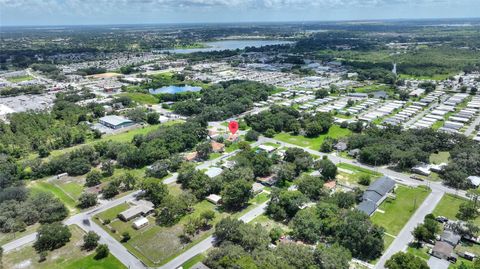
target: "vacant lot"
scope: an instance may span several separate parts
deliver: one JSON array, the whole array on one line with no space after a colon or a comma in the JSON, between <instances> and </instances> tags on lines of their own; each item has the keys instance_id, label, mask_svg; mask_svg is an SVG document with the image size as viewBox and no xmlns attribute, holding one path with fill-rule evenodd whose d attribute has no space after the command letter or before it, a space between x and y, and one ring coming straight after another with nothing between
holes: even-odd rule
<instances>
[{"instance_id":1,"label":"vacant lot","mask_svg":"<svg viewBox=\"0 0 480 269\"><path fill-rule=\"evenodd\" d=\"M430 163L435 164L448 163L450 157L450 153L448 152L437 152L439 153L435 153L431 154L429 159Z\"/></svg>"},{"instance_id":2,"label":"vacant lot","mask_svg":"<svg viewBox=\"0 0 480 269\"><path fill-rule=\"evenodd\" d=\"M72 213L79 211L76 207L77 203L78 202L66 193L59 187L52 183L45 181L32 181L28 186L33 192L37 192L39 191L46 192L50 192L63 202L70 211Z\"/></svg>"},{"instance_id":3,"label":"vacant lot","mask_svg":"<svg viewBox=\"0 0 480 269\"><path fill-rule=\"evenodd\" d=\"M140 93L136 92L130 92L126 93L122 93L117 96L125 96L129 97L134 101L141 104L157 104L159 101L156 97L151 94Z\"/></svg>"},{"instance_id":4,"label":"vacant lot","mask_svg":"<svg viewBox=\"0 0 480 269\"><path fill-rule=\"evenodd\" d=\"M304 147L307 147L311 149L318 150L326 137L339 138L346 137L350 135L351 131L345 128L345 129L341 128L337 125L332 125L328 132L319 136L314 138L310 138L302 136L295 136L291 134L287 133L281 133L277 134L274 138L281 141L292 144Z\"/></svg>"},{"instance_id":5,"label":"vacant lot","mask_svg":"<svg viewBox=\"0 0 480 269\"><path fill-rule=\"evenodd\" d=\"M16 83L26 81L32 80L35 79L31 76L29 75L25 75L23 76L19 76L6 78L9 82Z\"/></svg>"},{"instance_id":6,"label":"vacant lot","mask_svg":"<svg viewBox=\"0 0 480 269\"><path fill-rule=\"evenodd\" d=\"M105 269L111 269L109 268L121 269L125 268L114 256L110 255L105 259L98 261L93 259L92 252L88 252L81 250L81 246L83 243L83 238L84 232L77 226L71 225L73 226L69 226L72 236L69 243L60 248L48 253L47 260L41 263L38 262L38 255L32 246L27 246L15 251L4 254L3 257L4 268L15 269L31 268L40 269L74 269L84 268Z\"/></svg>"},{"instance_id":7,"label":"vacant lot","mask_svg":"<svg viewBox=\"0 0 480 269\"><path fill-rule=\"evenodd\" d=\"M414 188L403 186L398 186L395 192L396 198L394 199L388 198L380 205L379 210L384 211L383 213L377 211L371 218L372 222L383 227L388 234L397 235L419 206L420 206L431 191L430 189L418 187L419 188Z\"/></svg>"},{"instance_id":8,"label":"vacant lot","mask_svg":"<svg viewBox=\"0 0 480 269\"><path fill-rule=\"evenodd\" d=\"M437 205L433 212L434 216L444 216L452 220L458 220L456 216L459 210L461 204L468 201L467 199L451 194L445 194ZM474 221L475 225L480 225L480 217L477 217Z\"/></svg>"},{"instance_id":9,"label":"vacant lot","mask_svg":"<svg viewBox=\"0 0 480 269\"><path fill-rule=\"evenodd\" d=\"M340 169L336 179L341 184L348 186L355 187L359 186L363 188L364 187L366 188L366 186L361 186L358 182L360 178L364 176L368 176L372 182L382 176L382 174L371 170L356 166L345 163L340 163L336 166Z\"/></svg>"}]
</instances>

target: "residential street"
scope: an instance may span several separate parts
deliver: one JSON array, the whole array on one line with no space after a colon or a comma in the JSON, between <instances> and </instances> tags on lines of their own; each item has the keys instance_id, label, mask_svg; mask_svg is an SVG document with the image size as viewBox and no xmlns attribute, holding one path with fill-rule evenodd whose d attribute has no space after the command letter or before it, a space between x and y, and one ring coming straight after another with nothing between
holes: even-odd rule
<instances>
[{"instance_id":1,"label":"residential street","mask_svg":"<svg viewBox=\"0 0 480 269\"><path fill-rule=\"evenodd\" d=\"M404 251L407 247L409 242L413 240L412 232L417 225L423 222L424 217L428 214L432 213L436 206L440 201L444 193L438 190L433 190L430 194L420 206L414 214L403 228L389 247L384 253L380 259L375 266L377 269L384 268L385 263L391 256L400 251Z\"/></svg>"},{"instance_id":2,"label":"residential street","mask_svg":"<svg viewBox=\"0 0 480 269\"><path fill-rule=\"evenodd\" d=\"M187 261L198 254L202 253L206 251L213 246L214 240L213 236L210 236L194 246L171 261L157 269L169 269L176 268L180 266ZM249 222L264 213L266 208L268 204L268 201L258 206L239 218L241 220L245 222Z\"/></svg>"},{"instance_id":3,"label":"residential street","mask_svg":"<svg viewBox=\"0 0 480 269\"><path fill-rule=\"evenodd\" d=\"M357 161L337 156L333 154L327 154L307 148L302 148L313 155L322 156L326 155L335 163L346 163L382 173L402 184L413 186L424 185L428 185L433 191L422 204L384 254L375 268L381 268L386 260L393 254L406 248L407 244L412 240L411 232L417 224L423 220L424 216L432 211L440 200L444 193L451 193L466 197L465 191L457 191L447 187L438 182L434 182L418 181L410 178L408 175L380 167L377 168L355 162ZM101 242L108 245L112 254L119 259L122 263L131 268L146 268L146 266L132 254L119 242L113 238L104 230L90 219L96 214L133 199L137 195L142 191L136 191L127 195L117 199L107 201L90 210L80 213L69 218L63 222L67 225L77 225L86 231L94 231L102 237ZM164 269L177 268L194 256L204 252L213 246L214 238L210 236L159 268ZM7 252L35 241L36 233L34 233L23 237L4 245L3 248ZM265 202L243 215L239 219L245 222L249 222L264 212L268 202ZM197 169L205 169L236 154L240 150L236 150L215 159L206 161L197 166ZM260 137L259 141L252 144L252 148L266 142L270 142L289 147L300 147L295 145L287 143L270 138ZM170 184L176 181L178 174L174 173L169 177L163 180L165 184Z\"/></svg>"}]
</instances>

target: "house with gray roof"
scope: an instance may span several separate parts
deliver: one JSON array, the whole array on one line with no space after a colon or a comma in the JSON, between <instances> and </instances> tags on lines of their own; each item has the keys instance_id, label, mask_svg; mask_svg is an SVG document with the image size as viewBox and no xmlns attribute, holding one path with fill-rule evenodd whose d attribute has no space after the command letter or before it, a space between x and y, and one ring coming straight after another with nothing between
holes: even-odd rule
<instances>
[{"instance_id":1,"label":"house with gray roof","mask_svg":"<svg viewBox=\"0 0 480 269\"><path fill-rule=\"evenodd\" d=\"M357 209L365 213L369 216L373 214L378 207L386 198L388 193L390 193L395 187L395 181L390 178L386 176L384 176L372 183L363 194L362 201L357 207Z\"/></svg>"}]
</instances>

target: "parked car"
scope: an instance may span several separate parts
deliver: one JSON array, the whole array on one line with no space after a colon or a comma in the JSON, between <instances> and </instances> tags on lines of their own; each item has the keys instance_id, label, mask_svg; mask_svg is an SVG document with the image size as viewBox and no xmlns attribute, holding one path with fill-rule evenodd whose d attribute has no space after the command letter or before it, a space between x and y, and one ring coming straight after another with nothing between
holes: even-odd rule
<instances>
[{"instance_id":1,"label":"parked car","mask_svg":"<svg viewBox=\"0 0 480 269\"><path fill-rule=\"evenodd\" d=\"M436 220L441 223L445 223L448 222L449 219L443 216L438 216L437 215Z\"/></svg>"}]
</instances>

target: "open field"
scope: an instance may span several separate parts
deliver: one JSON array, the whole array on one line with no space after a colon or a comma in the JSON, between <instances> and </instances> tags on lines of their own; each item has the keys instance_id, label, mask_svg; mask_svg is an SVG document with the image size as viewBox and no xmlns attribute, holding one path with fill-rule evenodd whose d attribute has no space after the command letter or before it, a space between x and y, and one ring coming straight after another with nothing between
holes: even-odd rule
<instances>
[{"instance_id":1,"label":"open field","mask_svg":"<svg viewBox=\"0 0 480 269\"><path fill-rule=\"evenodd\" d=\"M310 138L302 136L295 136L288 133L280 133L274 136L275 139L288 143L304 147L307 147L311 149L318 150L326 137L339 138L346 137L350 135L351 131L345 128L345 129L340 128L340 126L336 125L332 125L328 132L319 136L315 138Z\"/></svg>"},{"instance_id":2,"label":"open field","mask_svg":"<svg viewBox=\"0 0 480 269\"><path fill-rule=\"evenodd\" d=\"M459 220L456 216L459 210L461 204L469 200L466 199L452 194L445 194L437 205L433 212L434 216L443 216L449 218L447 219L455 220ZM475 225L480 225L480 217L477 217L474 221Z\"/></svg>"},{"instance_id":3,"label":"open field","mask_svg":"<svg viewBox=\"0 0 480 269\"><path fill-rule=\"evenodd\" d=\"M23 76L18 76L6 78L6 80L10 82L15 83L26 81L32 80L35 78L29 75L25 75Z\"/></svg>"},{"instance_id":4,"label":"open field","mask_svg":"<svg viewBox=\"0 0 480 269\"><path fill-rule=\"evenodd\" d=\"M37 191L50 192L63 202L70 211L72 213L76 212L78 211L77 207L76 209L77 201L64 192L62 189L55 185L51 183L44 181L39 181L41 180L37 181L32 181L28 186L31 190L35 192Z\"/></svg>"},{"instance_id":5,"label":"open field","mask_svg":"<svg viewBox=\"0 0 480 269\"><path fill-rule=\"evenodd\" d=\"M448 152L437 152L439 153L434 153L430 155L429 159L430 163L435 164L448 163L450 157L450 153Z\"/></svg>"},{"instance_id":6,"label":"open field","mask_svg":"<svg viewBox=\"0 0 480 269\"><path fill-rule=\"evenodd\" d=\"M129 92L125 93L122 93L117 96L125 96L129 97L134 101L141 104L157 104L159 101L156 97L150 94L135 92Z\"/></svg>"},{"instance_id":7,"label":"open field","mask_svg":"<svg viewBox=\"0 0 480 269\"><path fill-rule=\"evenodd\" d=\"M383 227L388 234L397 235L400 231L431 191L430 189L422 188L420 187L414 188L403 186L398 186L395 191L396 199L387 198L380 206L378 210L384 211L384 213L377 211L371 218L372 222Z\"/></svg>"},{"instance_id":8,"label":"open field","mask_svg":"<svg viewBox=\"0 0 480 269\"><path fill-rule=\"evenodd\" d=\"M26 246L18 250L4 254L3 258L4 268L19 269L25 268L44 269L77 269L82 268L107 269L116 268L121 269L126 268L112 255L110 255L106 258L98 261L93 259L93 253L81 250L81 246L83 243L83 238L84 232L77 226L73 225L69 226L72 236L69 243L62 247L51 252L49 252L46 261L39 263L38 260L38 255L32 246Z\"/></svg>"}]
</instances>

